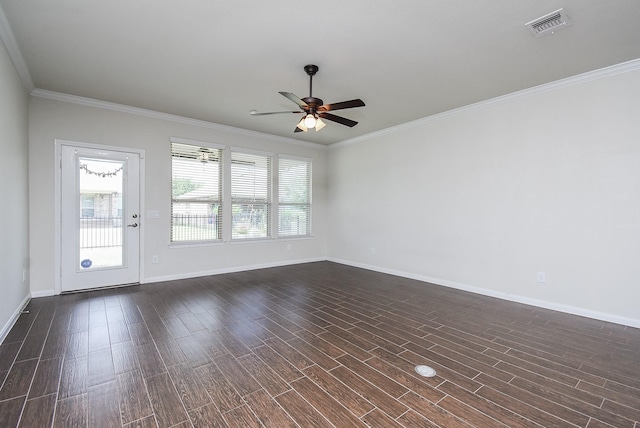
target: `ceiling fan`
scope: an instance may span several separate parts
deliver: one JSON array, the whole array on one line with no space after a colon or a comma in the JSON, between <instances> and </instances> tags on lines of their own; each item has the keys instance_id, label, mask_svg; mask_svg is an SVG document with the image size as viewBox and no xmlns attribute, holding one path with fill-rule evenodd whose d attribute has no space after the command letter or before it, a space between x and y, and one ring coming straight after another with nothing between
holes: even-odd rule
<instances>
[{"instance_id":1,"label":"ceiling fan","mask_svg":"<svg viewBox=\"0 0 640 428\"><path fill-rule=\"evenodd\" d=\"M292 111L266 112L261 113L251 109L250 114L253 116L270 115L277 114L292 113L296 114L305 113L293 132L306 132L310 129L315 128L316 132L323 128L326 124L321 120L324 119L351 127L355 126L358 122L339 116L329 113L329 111L366 106L361 99L356 99L330 104L323 104L323 100L312 96L312 79L319 69L317 65L310 65L304 67L305 72L309 75L309 96L301 99L294 94L289 92L278 92L299 106L300 110Z\"/></svg>"}]
</instances>

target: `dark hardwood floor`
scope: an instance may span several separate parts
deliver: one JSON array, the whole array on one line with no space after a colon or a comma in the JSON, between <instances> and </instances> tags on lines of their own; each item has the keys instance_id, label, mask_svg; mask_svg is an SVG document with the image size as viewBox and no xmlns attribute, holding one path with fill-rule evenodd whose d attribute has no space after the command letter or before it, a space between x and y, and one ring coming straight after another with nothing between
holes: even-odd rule
<instances>
[{"instance_id":1,"label":"dark hardwood floor","mask_svg":"<svg viewBox=\"0 0 640 428\"><path fill-rule=\"evenodd\" d=\"M328 262L315 263L37 299L32 300L0 347L0 427L52 427L332 427L435 427L640 427L640 330L500 300ZM427 364L438 371L434 378L421 377L413 371L416 364Z\"/></svg>"}]
</instances>

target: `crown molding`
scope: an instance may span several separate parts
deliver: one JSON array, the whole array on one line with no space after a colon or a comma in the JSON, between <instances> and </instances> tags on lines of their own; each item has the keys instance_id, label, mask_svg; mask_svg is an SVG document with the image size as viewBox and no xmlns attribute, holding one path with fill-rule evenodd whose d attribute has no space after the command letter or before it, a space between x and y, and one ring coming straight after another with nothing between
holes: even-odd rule
<instances>
[{"instance_id":1,"label":"crown molding","mask_svg":"<svg viewBox=\"0 0 640 428\"><path fill-rule=\"evenodd\" d=\"M212 122L201 120L135 107L79 96L41 89L35 89L29 94L35 97L76 104L85 106L114 111L157 119L189 125L240 135L283 143L309 147L322 150L326 150L328 146L315 143L285 137L223 125Z\"/></svg>"},{"instance_id":2,"label":"crown molding","mask_svg":"<svg viewBox=\"0 0 640 428\"><path fill-rule=\"evenodd\" d=\"M384 129L329 145L330 150L370 140L377 137L395 133L406 129L410 129L433 121L467 112L486 108L490 106L506 103L515 100L577 85L614 76L620 74L632 72L640 70L640 59L636 59L630 61L573 76L552 82L529 88L486 100L436 114L395 126Z\"/></svg>"},{"instance_id":3,"label":"crown molding","mask_svg":"<svg viewBox=\"0 0 640 428\"><path fill-rule=\"evenodd\" d=\"M1 5L0 6L0 40L2 40L24 86L29 93L35 89L35 86L20 50L18 46L17 41Z\"/></svg>"}]
</instances>

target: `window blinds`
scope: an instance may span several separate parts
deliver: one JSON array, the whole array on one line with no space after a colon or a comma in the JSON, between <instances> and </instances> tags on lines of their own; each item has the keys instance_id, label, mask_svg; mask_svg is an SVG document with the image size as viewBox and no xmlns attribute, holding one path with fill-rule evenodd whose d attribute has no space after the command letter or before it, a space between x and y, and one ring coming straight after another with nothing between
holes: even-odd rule
<instances>
[{"instance_id":1,"label":"window blinds","mask_svg":"<svg viewBox=\"0 0 640 428\"><path fill-rule=\"evenodd\" d=\"M231 151L231 192L232 214L232 239L263 238L271 236L271 192L272 175L271 156L237 151Z\"/></svg>"},{"instance_id":2,"label":"window blinds","mask_svg":"<svg viewBox=\"0 0 640 428\"><path fill-rule=\"evenodd\" d=\"M311 180L312 166L311 161L289 158L280 157L278 160L278 187L279 209L278 236L301 236L310 234L311 200Z\"/></svg>"},{"instance_id":3,"label":"window blinds","mask_svg":"<svg viewBox=\"0 0 640 428\"><path fill-rule=\"evenodd\" d=\"M171 238L172 242L189 241L201 241L220 240L222 232L222 171L221 164L222 150L218 148L201 147L195 145L171 142L172 166L172 181Z\"/></svg>"}]
</instances>

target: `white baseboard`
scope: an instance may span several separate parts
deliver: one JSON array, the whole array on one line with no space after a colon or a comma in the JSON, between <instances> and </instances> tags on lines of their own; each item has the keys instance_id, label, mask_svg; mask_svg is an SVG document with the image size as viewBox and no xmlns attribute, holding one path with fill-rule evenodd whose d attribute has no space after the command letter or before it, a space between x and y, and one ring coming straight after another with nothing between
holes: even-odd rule
<instances>
[{"instance_id":1,"label":"white baseboard","mask_svg":"<svg viewBox=\"0 0 640 428\"><path fill-rule=\"evenodd\" d=\"M45 290L43 291L31 292L31 298L35 298L46 297L54 296L54 290Z\"/></svg>"},{"instance_id":2,"label":"white baseboard","mask_svg":"<svg viewBox=\"0 0 640 428\"><path fill-rule=\"evenodd\" d=\"M637 328L640 328L640 319L634 319L572 306L528 297L515 295L510 294L454 282L438 278L429 277L408 272L394 270L366 264L335 258L329 258L326 260L338 263L402 277L465 291L509 301L520 303L570 314Z\"/></svg>"},{"instance_id":3,"label":"white baseboard","mask_svg":"<svg viewBox=\"0 0 640 428\"><path fill-rule=\"evenodd\" d=\"M252 265L248 265L225 268L194 272L188 272L179 274L162 276L151 277L145 278L143 283L152 283L184 279L206 276L213 275L246 271L260 269L285 266L299 264L324 261L328 259L321 257L319 258L313 258L294 260L289 260L270 263Z\"/></svg>"},{"instance_id":4,"label":"white baseboard","mask_svg":"<svg viewBox=\"0 0 640 428\"><path fill-rule=\"evenodd\" d=\"M17 320L19 316L31 299L30 295L27 295L20 304L0 331L0 344L2 344L7 335Z\"/></svg>"}]
</instances>

